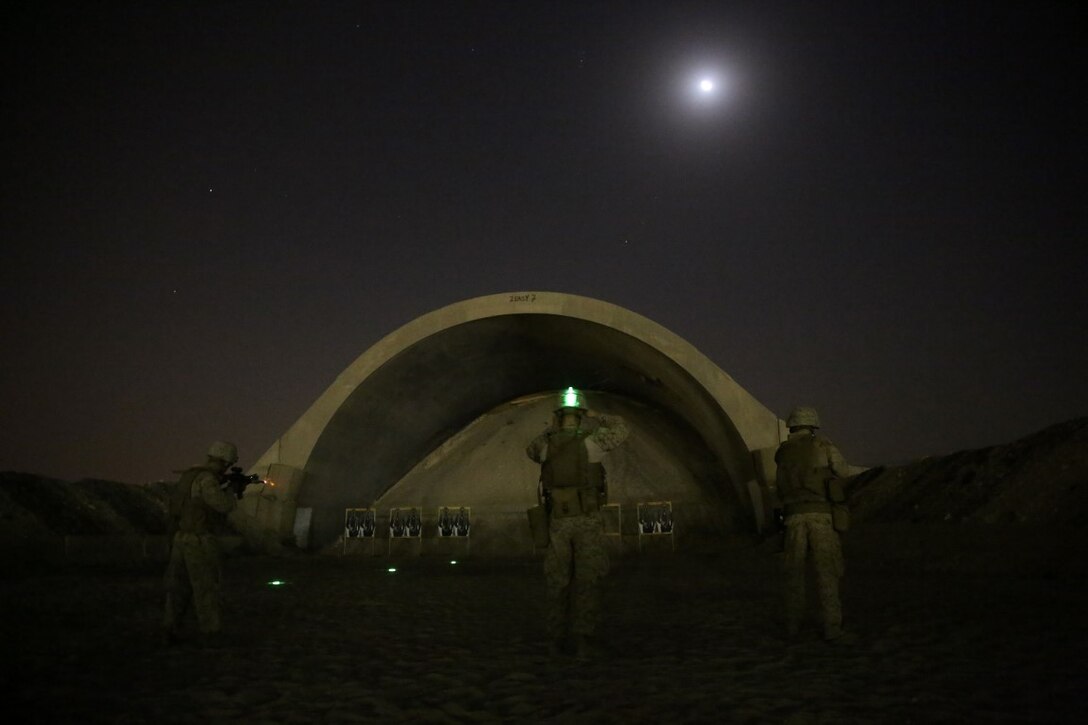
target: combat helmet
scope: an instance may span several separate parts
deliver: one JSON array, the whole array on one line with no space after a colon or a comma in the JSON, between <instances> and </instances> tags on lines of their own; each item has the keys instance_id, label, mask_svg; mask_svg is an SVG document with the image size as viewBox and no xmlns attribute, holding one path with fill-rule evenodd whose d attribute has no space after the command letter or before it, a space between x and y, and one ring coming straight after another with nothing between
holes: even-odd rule
<instances>
[{"instance_id":1,"label":"combat helmet","mask_svg":"<svg viewBox=\"0 0 1088 725\"><path fill-rule=\"evenodd\" d=\"M237 448L233 443L222 441L217 441L210 445L207 455L211 458L215 458L224 461L229 464L234 464L238 459Z\"/></svg>"},{"instance_id":2,"label":"combat helmet","mask_svg":"<svg viewBox=\"0 0 1088 725\"><path fill-rule=\"evenodd\" d=\"M821 427L817 412L814 408L806 406L797 406L790 414L787 421L787 428L792 429L798 427L810 427L814 429Z\"/></svg>"}]
</instances>

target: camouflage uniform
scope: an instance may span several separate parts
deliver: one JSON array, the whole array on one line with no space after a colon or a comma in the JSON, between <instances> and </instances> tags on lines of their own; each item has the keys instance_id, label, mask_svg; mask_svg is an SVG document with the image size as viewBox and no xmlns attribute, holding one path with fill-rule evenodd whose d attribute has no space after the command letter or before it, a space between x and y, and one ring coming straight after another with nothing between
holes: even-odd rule
<instances>
[{"instance_id":1,"label":"camouflage uniform","mask_svg":"<svg viewBox=\"0 0 1088 725\"><path fill-rule=\"evenodd\" d=\"M847 469L845 461L836 447L828 440L805 428L789 434L776 453L775 459L778 466L777 487L784 508L786 530L784 551L786 624L789 632L794 635L800 628L806 609L806 565L810 553L815 574L825 639L831 640L842 636L842 614L838 583L845 570L839 533L833 528L826 485L827 480L841 476Z\"/></svg>"},{"instance_id":2,"label":"camouflage uniform","mask_svg":"<svg viewBox=\"0 0 1088 725\"><path fill-rule=\"evenodd\" d=\"M211 533L210 524L212 516L221 516L236 508L236 498L231 492L220 489L221 473L212 467L203 466L190 469L183 474L171 503L171 513L176 519L177 531L173 536L168 566L164 578L166 594L164 625L168 634L176 634L180 628L184 617L191 605L195 611L199 631L203 634L214 634L221 629L220 600L221 554L217 538Z\"/></svg>"},{"instance_id":3,"label":"camouflage uniform","mask_svg":"<svg viewBox=\"0 0 1088 725\"><path fill-rule=\"evenodd\" d=\"M622 444L629 433L623 417L602 415L589 419L599 422L594 430L581 429L566 434L561 430L550 430L535 439L527 448L528 457L542 465L542 491L549 503L549 528L550 542L544 558L547 599L547 622L549 635L558 642L570 634L580 637L592 636L600 617L600 581L609 571L609 560L603 537L603 525L598 507L605 496L602 460L605 453ZM571 445L583 446L585 466L580 480L567 480L549 491L546 484L549 448L556 449L564 435L574 438ZM570 492L563 498L564 503L558 503L561 492Z\"/></svg>"},{"instance_id":4,"label":"camouflage uniform","mask_svg":"<svg viewBox=\"0 0 1088 725\"><path fill-rule=\"evenodd\" d=\"M549 635L554 639L564 637L568 631L573 635L592 636L600 619L600 593L599 580L608 574L610 563L603 539L603 527L599 513L564 518L551 518L549 526L550 543L544 558L544 569L548 596L547 623Z\"/></svg>"},{"instance_id":5,"label":"camouflage uniform","mask_svg":"<svg viewBox=\"0 0 1088 725\"><path fill-rule=\"evenodd\" d=\"M811 549L825 638L832 639L841 634L842 614L839 592L839 579L845 573L839 535L832 527L831 515L826 513L802 513L787 517L785 547L785 603L787 627L791 634L797 632L804 617L806 606L806 556Z\"/></svg>"}]
</instances>

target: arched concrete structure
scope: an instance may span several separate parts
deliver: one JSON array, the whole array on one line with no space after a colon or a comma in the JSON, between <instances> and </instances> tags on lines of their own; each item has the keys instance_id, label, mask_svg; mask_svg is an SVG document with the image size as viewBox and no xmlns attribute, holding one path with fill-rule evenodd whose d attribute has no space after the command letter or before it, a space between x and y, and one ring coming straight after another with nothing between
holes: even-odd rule
<instances>
[{"instance_id":1,"label":"arched concrete structure","mask_svg":"<svg viewBox=\"0 0 1088 725\"><path fill-rule=\"evenodd\" d=\"M574 386L645 405L694 431L733 488L733 503L745 511L748 521L761 511L753 452L775 447L782 437L782 422L695 348L661 326L633 312L599 300L561 293L526 292L491 295L456 303L423 316L394 331L357 358L252 468L280 482L273 519L289 529L295 506L312 510L311 545L322 546L335 541L342 531L344 508L371 505L431 454L480 417L518 398ZM247 502L251 514L262 505L269 507L255 496Z\"/></svg>"}]
</instances>

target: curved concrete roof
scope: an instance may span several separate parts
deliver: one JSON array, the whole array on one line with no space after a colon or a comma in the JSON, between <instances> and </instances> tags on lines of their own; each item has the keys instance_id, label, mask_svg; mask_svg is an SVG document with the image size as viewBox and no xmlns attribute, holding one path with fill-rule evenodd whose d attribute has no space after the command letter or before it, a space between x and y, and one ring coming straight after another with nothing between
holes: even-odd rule
<instances>
[{"instance_id":1,"label":"curved concrete roof","mask_svg":"<svg viewBox=\"0 0 1088 725\"><path fill-rule=\"evenodd\" d=\"M375 501L429 453L474 420L499 405L528 394L562 389L569 385L626 397L669 413L696 431L730 478L742 501L748 501L745 485L756 477L750 451L779 444L780 420L693 346L653 321L616 305L576 295L545 292L521 292L491 295L455 303L425 315L392 332L357 358L253 467L259 469L279 462L306 471L306 481L298 505L315 507L315 528L323 507L342 518L343 508Z\"/></svg>"}]
</instances>

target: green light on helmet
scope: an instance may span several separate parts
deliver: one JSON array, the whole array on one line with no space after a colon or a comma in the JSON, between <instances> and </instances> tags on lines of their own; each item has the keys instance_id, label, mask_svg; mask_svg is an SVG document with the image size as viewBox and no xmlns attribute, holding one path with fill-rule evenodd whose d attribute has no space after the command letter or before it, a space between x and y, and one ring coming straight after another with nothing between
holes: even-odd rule
<instances>
[{"instance_id":1,"label":"green light on helmet","mask_svg":"<svg viewBox=\"0 0 1088 725\"><path fill-rule=\"evenodd\" d=\"M561 397L561 407L570 408L585 408L584 399L582 393L572 387L568 387Z\"/></svg>"}]
</instances>

